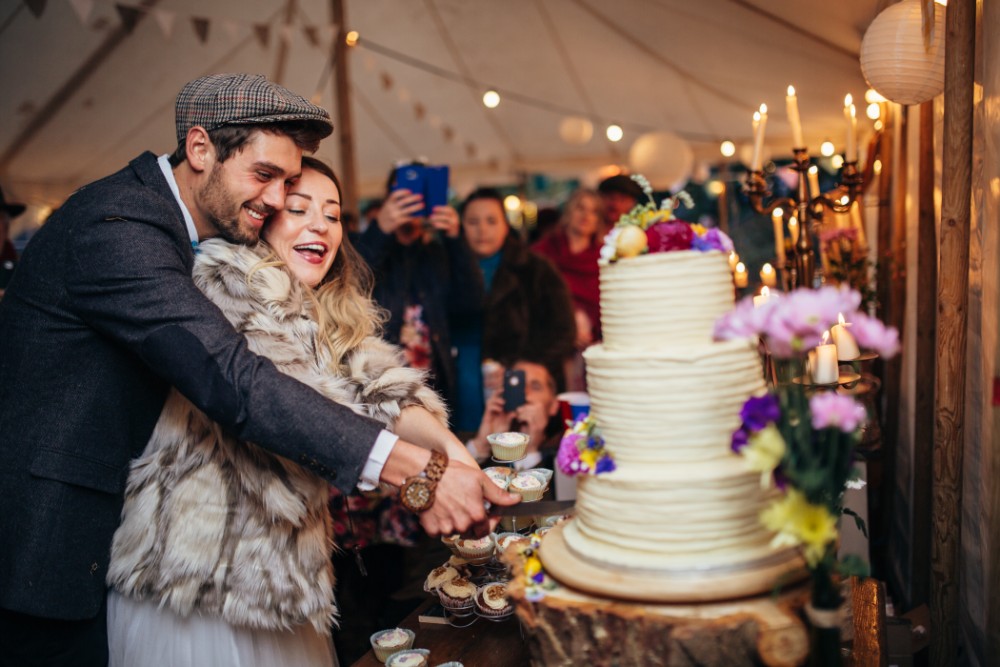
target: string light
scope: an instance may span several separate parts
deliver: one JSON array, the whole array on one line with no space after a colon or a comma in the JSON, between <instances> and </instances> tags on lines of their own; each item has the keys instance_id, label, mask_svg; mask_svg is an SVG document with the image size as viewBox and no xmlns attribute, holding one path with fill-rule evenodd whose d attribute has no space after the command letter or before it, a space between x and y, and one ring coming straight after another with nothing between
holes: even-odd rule
<instances>
[{"instance_id":1,"label":"string light","mask_svg":"<svg viewBox=\"0 0 1000 667\"><path fill-rule=\"evenodd\" d=\"M620 126L615 124L612 124L607 127L606 131L606 135L609 140L613 142L619 142L623 137L623 130Z\"/></svg>"},{"instance_id":2,"label":"string light","mask_svg":"<svg viewBox=\"0 0 1000 667\"><path fill-rule=\"evenodd\" d=\"M484 105L488 108L496 108L500 103L500 96L498 92L494 90L489 90L484 93L482 100Z\"/></svg>"},{"instance_id":3,"label":"string light","mask_svg":"<svg viewBox=\"0 0 1000 667\"><path fill-rule=\"evenodd\" d=\"M521 208L521 202L520 198L516 195L508 195L503 199L504 206L507 211L514 212Z\"/></svg>"},{"instance_id":4,"label":"string light","mask_svg":"<svg viewBox=\"0 0 1000 667\"><path fill-rule=\"evenodd\" d=\"M726 140L721 143L720 147L720 151L723 156L727 157L731 157L735 155L736 149L735 145L731 140Z\"/></svg>"},{"instance_id":5,"label":"string light","mask_svg":"<svg viewBox=\"0 0 1000 667\"><path fill-rule=\"evenodd\" d=\"M833 155L835 150L834 144L831 141L827 140L821 144L820 151L823 157L829 157Z\"/></svg>"},{"instance_id":6,"label":"string light","mask_svg":"<svg viewBox=\"0 0 1000 667\"><path fill-rule=\"evenodd\" d=\"M883 122L880 120L876 120L873 126L876 131L881 131L883 128Z\"/></svg>"},{"instance_id":7,"label":"string light","mask_svg":"<svg viewBox=\"0 0 1000 667\"><path fill-rule=\"evenodd\" d=\"M359 31L352 30L347 33L345 37L345 41L347 45L352 47L356 45L360 39Z\"/></svg>"}]
</instances>

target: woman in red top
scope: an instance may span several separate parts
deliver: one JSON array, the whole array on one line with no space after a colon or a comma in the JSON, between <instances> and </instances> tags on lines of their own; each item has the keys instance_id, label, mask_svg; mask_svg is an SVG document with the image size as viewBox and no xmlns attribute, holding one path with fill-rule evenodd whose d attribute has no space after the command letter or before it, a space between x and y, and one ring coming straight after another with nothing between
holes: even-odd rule
<instances>
[{"instance_id":1,"label":"woman in red top","mask_svg":"<svg viewBox=\"0 0 1000 667\"><path fill-rule=\"evenodd\" d=\"M576 348L580 351L601 338L598 260L604 233L601 216L601 200L595 190L579 189L573 193L564 207L559 226L532 246L532 250L548 258L553 262L568 284L573 301L577 327ZM582 365L577 363L578 371L568 373L567 382L569 390L583 390Z\"/></svg>"}]
</instances>

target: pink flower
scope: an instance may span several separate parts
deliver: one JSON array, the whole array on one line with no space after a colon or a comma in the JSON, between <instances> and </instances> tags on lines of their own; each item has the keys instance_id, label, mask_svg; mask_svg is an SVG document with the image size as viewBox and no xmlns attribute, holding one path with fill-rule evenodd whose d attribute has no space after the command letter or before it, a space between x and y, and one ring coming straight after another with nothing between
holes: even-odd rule
<instances>
[{"instance_id":1,"label":"pink flower","mask_svg":"<svg viewBox=\"0 0 1000 667\"><path fill-rule=\"evenodd\" d=\"M894 328L888 327L878 320L861 313L857 313L852 316L852 325L850 330L862 348L876 351L882 358L889 358L895 355L900 349L898 331Z\"/></svg>"},{"instance_id":2,"label":"pink flower","mask_svg":"<svg viewBox=\"0 0 1000 667\"><path fill-rule=\"evenodd\" d=\"M828 428L836 428L846 433L854 433L867 419L867 414L864 406L850 397L831 392L821 392L810 398L810 409L813 428L817 430Z\"/></svg>"},{"instance_id":3,"label":"pink flower","mask_svg":"<svg viewBox=\"0 0 1000 667\"><path fill-rule=\"evenodd\" d=\"M839 313L851 314L860 306L860 294L847 288L825 287L817 290L801 288L776 301L769 301L767 305L776 304L770 311L763 333L771 353L776 357L785 358L802 353L820 343L824 332L838 322Z\"/></svg>"}]
</instances>

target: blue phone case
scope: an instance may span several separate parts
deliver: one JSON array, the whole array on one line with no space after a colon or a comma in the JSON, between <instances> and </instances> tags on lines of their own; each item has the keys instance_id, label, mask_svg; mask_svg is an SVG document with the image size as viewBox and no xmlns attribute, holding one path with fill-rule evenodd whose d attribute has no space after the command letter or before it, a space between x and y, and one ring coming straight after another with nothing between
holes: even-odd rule
<instances>
[{"instance_id":1,"label":"blue phone case","mask_svg":"<svg viewBox=\"0 0 1000 667\"><path fill-rule=\"evenodd\" d=\"M406 189L414 193L422 194L424 199L424 208L416 214L421 217L428 217L435 206L443 206L448 204L449 166L442 166L409 165L396 169L393 190Z\"/></svg>"}]
</instances>

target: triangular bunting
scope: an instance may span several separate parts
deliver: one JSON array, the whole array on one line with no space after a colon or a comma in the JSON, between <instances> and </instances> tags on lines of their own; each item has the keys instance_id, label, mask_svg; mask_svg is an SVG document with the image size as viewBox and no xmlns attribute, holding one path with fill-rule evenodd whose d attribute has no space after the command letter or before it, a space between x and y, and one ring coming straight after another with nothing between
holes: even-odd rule
<instances>
[{"instance_id":1,"label":"triangular bunting","mask_svg":"<svg viewBox=\"0 0 1000 667\"><path fill-rule=\"evenodd\" d=\"M383 89L388 90L392 88L393 82L392 76L385 72L380 72L380 79Z\"/></svg>"},{"instance_id":2,"label":"triangular bunting","mask_svg":"<svg viewBox=\"0 0 1000 667\"><path fill-rule=\"evenodd\" d=\"M195 33L201 43L205 43L207 40L210 28L210 23L209 19L198 17L191 17L191 23Z\"/></svg>"},{"instance_id":3,"label":"triangular bunting","mask_svg":"<svg viewBox=\"0 0 1000 667\"><path fill-rule=\"evenodd\" d=\"M471 159L475 158L477 152L476 147L473 143L467 143L465 146L465 150L467 157Z\"/></svg>"},{"instance_id":4,"label":"triangular bunting","mask_svg":"<svg viewBox=\"0 0 1000 667\"><path fill-rule=\"evenodd\" d=\"M86 25L94 7L94 0L69 0L69 1L81 24Z\"/></svg>"},{"instance_id":5,"label":"triangular bunting","mask_svg":"<svg viewBox=\"0 0 1000 667\"><path fill-rule=\"evenodd\" d=\"M442 129L444 139L447 142L451 142L454 136L454 131L452 127L446 124Z\"/></svg>"},{"instance_id":6,"label":"triangular bunting","mask_svg":"<svg viewBox=\"0 0 1000 667\"><path fill-rule=\"evenodd\" d=\"M116 3L115 7L119 15L121 22L127 33L131 33L138 21L140 16L141 10L135 7L119 4Z\"/></svg>"},{"instance_id":7,"label":"triangular bunting","mask_svg":"<svg viewBox=\"0 0 1000 667\"><path fill-rule=\"evenodd\" d=\"M221 21L222 28L225 35L229 41L236 41L238 37L239 27L238 22L227 19Z\"/></svg>"},{"instance_id":8,"label":"triangular bunting","mask_svg":"<svg viewBox=\"0 0 1000 667\"><path fill-rule=\"evenodd\" d=\"M303 27L303 32L307 40L311 46L315 47L319 47L319 36L318 29L314 26L308 25Z\"/></svg>"},{"instance_id":9,"label":"triangular bunting","mask_svg":"<svg viewBox=\"0 0 1000 667\"><path fill-rule=\"evenodd\" d=\"M169 39L172 35L174 24L175 24L176 14L170 11L159 9L154 9L152 12L154 18L165 38Z\"/></svg>"},{"instance_id":10,"label":"triangular bunting","mask_svg":"<svg viewBox=\"0 0 1000 667\"><path fill-rule=\"evenodd\" d=\"M265 24L254 24L253 29L255 36L260 43L262 47L267 48L269 44L270 36L270 27Z\"/></svg>"},{"instance_id":11,"label":"triangular bunting","mask_svg":"<svg viewBox=\"0 0 1000 667\"><path fill-rule=\"evenodd\" d=\"M26 5L35 18L40 18L46 6L46 0L24 0L25 5Z\"/></svg>"},{"instance_id":12,"label":"triangular bunting","mask_svg":"<svg viewBox=\"0 0 1000 667\"><path fill-rule=\"evenodd\" d=\"M414 105L414 113L417 120L421 120L425 117L426 109L422 103L416 102Z\"/></svg>"}]
</instances>

